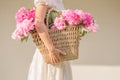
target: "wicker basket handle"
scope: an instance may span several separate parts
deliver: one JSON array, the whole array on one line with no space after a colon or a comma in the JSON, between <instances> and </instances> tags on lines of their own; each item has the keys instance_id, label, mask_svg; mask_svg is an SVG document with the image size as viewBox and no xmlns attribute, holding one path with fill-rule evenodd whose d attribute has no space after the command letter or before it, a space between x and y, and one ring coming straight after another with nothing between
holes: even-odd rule
<instances>
[{"instance_id":1,"label":"wicker basket handle","mask_svg":"<svg viewBox=\"0 0 120 80\"><path fill-rule=\"evenodd\" d=\"M50 14L53 10L54 11L58 13L57 17L59 17L60 16L62 12L59 10L55 8L51 8L47 10L49 11L48 12L46 16L46 25L49 26L49 20L48 22Z\"/></svg>"}]
</instances>

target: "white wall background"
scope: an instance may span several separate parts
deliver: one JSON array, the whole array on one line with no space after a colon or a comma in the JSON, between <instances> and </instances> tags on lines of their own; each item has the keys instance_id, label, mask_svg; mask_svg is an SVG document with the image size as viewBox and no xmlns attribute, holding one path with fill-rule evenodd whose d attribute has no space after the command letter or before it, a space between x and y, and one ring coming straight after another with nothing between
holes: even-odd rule
<instances>
[{"instance_id":1,"label":"white wall background","mask_svg":"<svg viewBox=\"0 0 120 80\"><path fill-rule=\"evenodd\" d=\"M64 0L64 4L66 9L69 8L76 9L82 9L93 14L98 23L100 27L100 28L99 32L95 33L88 34L88 35L82 38L80 45L80 59L73 62L72 60L72 68L74 80L120 80L119 73L120 75L120 30L120 5L120 0L78 0L72 1L68 0ZM27 75L32 58L34 54L35 49L35 45L32 43L32 39L30 38L28 42L23 44L19 41L17 42L11 39L11 33L14 31L15 27L15 21L14 17L15 13L20 7L24 6L27 8L31 8L35 5L33 5L33 0L0 0L0 80L27 80Z\"/></svg>"}]
</instances>

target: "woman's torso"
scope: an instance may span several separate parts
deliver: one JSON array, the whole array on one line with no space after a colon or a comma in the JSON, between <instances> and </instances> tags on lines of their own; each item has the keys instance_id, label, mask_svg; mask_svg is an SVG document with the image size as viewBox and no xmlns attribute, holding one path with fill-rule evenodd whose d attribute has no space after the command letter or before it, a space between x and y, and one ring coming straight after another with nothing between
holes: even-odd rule
<instances>
[{"instance_id":1,"label":"woman's torso","mask_svg":"<svg viewBox=\"0 0 120 80\"><path fill-rule=\"evenodd\" d=\"M56 9L64 10L64 6L62 0L45 0L48 4L48 6L58 8ZM34 0L34 3L36 6L37 2L41 1L39 0Z\"/></svg>"}]
</instances>

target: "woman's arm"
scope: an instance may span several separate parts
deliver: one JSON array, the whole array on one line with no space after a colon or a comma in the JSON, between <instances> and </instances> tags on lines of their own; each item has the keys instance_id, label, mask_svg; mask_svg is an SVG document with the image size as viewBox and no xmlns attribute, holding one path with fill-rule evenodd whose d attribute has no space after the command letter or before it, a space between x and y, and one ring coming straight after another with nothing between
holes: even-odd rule
<instances>
[{"instance_id":1,"label":"woman's arm","mask_svg":"<svg viewBox=\"0 0 120 80\"><path fill-rule=\"evenodd\" d=\"M35 27L42 41L43 41L49 52L48 57L51 63L54 64L62 61L62 56L61 58L60 54L65 55L66 53L60 50L55 48L53 44L51 39L50 38L48 31L48 29L44 22L45 17L46 13L48 7L45 5L43 6L39 6L36 8L36 12L35 16L36 14L35 19Z\"/></svg>"},{"instance_id":2,"label":"woman's arm","mask_svg":"<svg viewBox=\"0 0 120 80\"><path fill-rule=\"evenodd\" d=\"M36 12L35 16L36 14L35 19L35 24L36 26L35 27L40 36L41 40L42 40L49 51L51 51L54 47L51 39L50 38L48 31L48 29L46 25L44 24L44 20L48 6L46 5L42 5L44 6L40 6L36 7Z\"/></svg>"}]
</instances>

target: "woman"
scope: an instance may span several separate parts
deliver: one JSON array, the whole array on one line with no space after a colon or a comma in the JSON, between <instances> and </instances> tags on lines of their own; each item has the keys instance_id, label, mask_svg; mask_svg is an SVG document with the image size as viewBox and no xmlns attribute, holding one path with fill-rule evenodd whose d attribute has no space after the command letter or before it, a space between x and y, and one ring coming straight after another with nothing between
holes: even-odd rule
<instances>
[{"instance_id":1,"label":"woman","mask_svg":"<svg viewBox=\"0 0 120 80\"><path fill-rule=\"evenodd\" d=\"M33 57L32 63L31 63L28 75L28 80L72 80L72 73L70 63L68 61L62 62L62 58L60 57L61 53L63 55L65 55L65 52L62 51L54 47L54 46L50 38L48 33L48 29L46 25L44 24L44 20L46 12L49 7L54 7L61 10L64 10L64 6L63 5L62 0L34 0L34 5L36 6L36 10L35 23L36 29L45 45L48 49L49 52L48 57L50 61L52 64L49 64L45 63L43 59L41 54L37 48ZM51 65L53 64L57 64L55 65Z\"/></svg>"}]
</instances>

